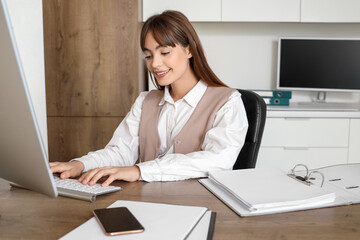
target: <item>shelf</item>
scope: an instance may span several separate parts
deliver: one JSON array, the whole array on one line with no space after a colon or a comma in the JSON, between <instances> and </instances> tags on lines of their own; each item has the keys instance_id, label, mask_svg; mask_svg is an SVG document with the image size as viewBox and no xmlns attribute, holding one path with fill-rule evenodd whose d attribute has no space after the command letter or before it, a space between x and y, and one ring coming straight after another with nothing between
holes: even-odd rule
<instances>
[{"instance_id":1,"label":"shelf","mask_svg":"<svg viewBox=\"0 0 360 240\"><path fill-rule=\"evenodd\" d=\"M289 106L267 106L267 117L271 117L275 118L280 117L294 117L327 118L360 118L360 103L355 103L343 105L337 108L338 107L330 108L332 107L324 108L317 108L316 105L306 105L298 104L294 103Z\"/></svg>"},{"instance_id":2,"label":"shelf","mask_svg":"<svg viewBox=\"0 0 360 240\"><path fill-rule=\"evenodd\" d=\"M355 111L350 112L330 111L285 111L287 110L281 111L276 111L268 110L267 113L267 117L270 118L322 118L360 118L360 112L353 112Z\"/></svg>"}]
</instances>

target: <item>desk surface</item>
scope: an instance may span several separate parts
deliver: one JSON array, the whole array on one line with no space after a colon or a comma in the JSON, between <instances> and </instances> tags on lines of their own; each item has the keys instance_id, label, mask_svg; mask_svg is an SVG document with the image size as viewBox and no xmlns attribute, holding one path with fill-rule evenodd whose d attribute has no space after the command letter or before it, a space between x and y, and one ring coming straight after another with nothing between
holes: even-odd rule
<instances>
[{"instance_id":1,"label":"desk surface","mask_svg":"<svg viewBox=\"0 0 360 240\"><path fill-rule=\"evenodd\" d=\"M207 207L213 211L218 212L215 225L214 239L335 239L359 239L360 233L360 205L355 205L279 214L253 217L241 218L208 191L196 180L173 182L158 182L152 183L138 182L132 183L118 182L114 185L123 186L123 191L99 197L94 203L63 197L59 197L55 199L27 190L15 188L10 188L7 182L0 178L0 239L57 239L83 223L93 216L91 210L108 206L117 200L129 200L201 206Z\"/></svg>"}]
</instances>

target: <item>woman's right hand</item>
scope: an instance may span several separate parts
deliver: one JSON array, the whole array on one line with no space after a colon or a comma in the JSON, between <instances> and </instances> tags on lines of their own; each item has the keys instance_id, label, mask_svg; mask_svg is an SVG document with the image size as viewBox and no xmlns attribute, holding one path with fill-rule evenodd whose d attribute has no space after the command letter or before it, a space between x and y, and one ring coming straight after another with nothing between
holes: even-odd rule
<instances>
[{"instance_id":1,"label":"woman's right hand","mask_svg":"<svg viewBox=\"0 0 360 240\"><path fill-rule=\"evenodd\" d=\"M49 163L52 173L60 173L60 178L63 179L72 178L80 176L80 175L84 169L84 166L82 162L78 161L73 161L69 162L51 162Z\"/></svg>"}]
</instances>

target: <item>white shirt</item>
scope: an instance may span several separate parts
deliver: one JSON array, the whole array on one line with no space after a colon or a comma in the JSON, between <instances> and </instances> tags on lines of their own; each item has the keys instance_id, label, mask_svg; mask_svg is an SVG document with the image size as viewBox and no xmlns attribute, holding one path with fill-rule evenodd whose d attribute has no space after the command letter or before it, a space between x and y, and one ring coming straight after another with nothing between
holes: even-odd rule
<instances>
[{"instance_id":1,"label":"white shirt","mask_svg":"<svg viewBox=\"0 0 360 240\"><path fill-rule=\"evenodd\" d=\"M173 141L184 126L190 117L206 90L207 84L200 80L197 85L190 90L184 98L174 102L167 86L164 91L164 96L158 105L163 105L159 118L158 130L161 142L160 151L157 159L136 164L140 169L141 175L141 179L147 181L171 181L202 177L206 177L210 171L232 169L232 168L243 145L247 131L248 125L245 109L239 92L235 91L221 109L216 114L213 126L206 134L202 147L202 151L199 151L186 154L173 153ZM142 92L137 98L130 111L115 131L113 137L104 149L89 153L81 158L73 159L83 162L85 167L84 171L99 167L112 166L133 166L138 159L139 143L138 136L142 104L148 92Z\"/></svg>"}]
</instances>

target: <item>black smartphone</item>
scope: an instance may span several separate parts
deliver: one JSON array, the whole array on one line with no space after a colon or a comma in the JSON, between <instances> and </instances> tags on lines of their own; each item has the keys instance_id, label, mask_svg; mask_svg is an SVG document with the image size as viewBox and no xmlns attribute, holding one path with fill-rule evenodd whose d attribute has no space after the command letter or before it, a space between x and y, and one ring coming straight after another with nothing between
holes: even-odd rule
<instances>
[{"instance_id":1,"label":"black smartphone","mask_svg":"<svg viewBox=\"0 0 360 240\"><path fill-rule=\"evenodd\" d=\"M93 210L94 215L104 231L106 235L115 235L144 232L144 228L131 212L125 207L116 207L118 208L113 208L97 209Z\"/></svg>"}]
</instances>

